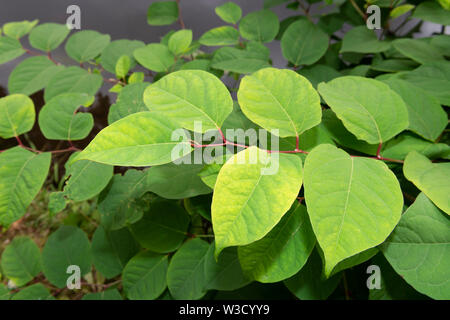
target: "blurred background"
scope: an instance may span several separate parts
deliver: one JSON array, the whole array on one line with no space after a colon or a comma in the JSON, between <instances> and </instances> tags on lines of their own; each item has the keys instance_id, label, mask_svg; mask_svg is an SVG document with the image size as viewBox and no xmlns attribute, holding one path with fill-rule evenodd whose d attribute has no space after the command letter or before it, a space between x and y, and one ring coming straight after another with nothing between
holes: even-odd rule
<instances>
[{"instance_id":1,"label":"blurred background","mask_svg":"<svg viewBox=\"0 0 450 320\"><path fill-rule=\"evenodd\" d=\"M81 10L81 30L90 29L111 35L111 41L123 38L141 40L147 43L160 41L160 38L173 28L179 28L176 24L160 27L148 26L146 19L148 6L155 0L28 0L0 0L0 26L7 22L39 19L40 23L47 22L65 23L68 16L66 10L69 5L78 5ZM193 30L194 38L198 39L206 30L225 24L214 12L214 8L229 0L180 0L180 7L186 27ZM232 0L242 8L243 16L252 11L263 9L263 0ZM27 54L20 58L0 66L0 87L6 88L9 74L21 59L25 59ZM271 57L275 67L283 67L287 64L282 56L279 41L274 41L267 46L271 49ZM434 32L441 32L441 26L433 23L424 23L421 29L415 36L420 37L430 36ZM280 20L293 15L302 14L301 10L295 11L288 9L282 4L271 9L279 16ZM67 57L64 51L64 45L61 45L53 54L56 60L67 65L74 64L74 61ZM326 6L320 2L312 5L311 14L333 10L333 6ZM23 44L29 48L26 37L24 37ZM415 21L411 21L406 27L414 25ZM106 94L106 90L101 90ZM446 33L450 33L448 29Z\"/></svg>"}]
</instances>

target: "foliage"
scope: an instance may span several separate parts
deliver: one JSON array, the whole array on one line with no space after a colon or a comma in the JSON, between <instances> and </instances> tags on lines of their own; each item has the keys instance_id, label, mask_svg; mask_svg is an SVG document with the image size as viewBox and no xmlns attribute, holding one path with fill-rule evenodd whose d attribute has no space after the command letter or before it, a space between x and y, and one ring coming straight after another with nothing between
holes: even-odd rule
<instances>
[{"instance_id":1,"label":"foliage","mask_svg":"<svg viewBox=\"0 0 450 320\"><path fill-rule=\"evenodd\" d=\"M91 30L72 32L63 24L22 21L3 24L0 34L0 64L31 54L15 66L8 80L8 95L0 99L0 219L5 246L1 248L0 299L161 299L260 298L277 282L288 297L302 299L449 299L450 241L450 154L447 109L450 105L450 36L442 34L420 39L412 37L415 30L404 25L411 17L448 26L448 4L444 1L326 1L326 14L312 14L316 1L264 0L261 10L244 14L238 5L227 1L214 10L224 24L199 35L186 28L179 1L153 2L148 8L147 23L153 26L170 25L178 21L181 29L170 31L160 42L147 44L136 40L111 40L110 36ZM103 124L94 112L101 88L107 85L114 99ZM381 6L383 29L376 32L366 27L364 10L370 3ZM267 43L277 41L287 66L283 69L273 68ZM367 289L368 265L381 266L381 289ZM70 265L79 266L82 289L67 289ZM64 48L73 63L64 67L50 54L66 40ZM293 10L293 15L281 21L271 9L282 4ZM31 50L21 44L27 34ZM228 136L233 128L245 136ZM353 27L342 33L344 23ZM37 132L45 143L36 142Z\"/></svg>"}]
</instances>

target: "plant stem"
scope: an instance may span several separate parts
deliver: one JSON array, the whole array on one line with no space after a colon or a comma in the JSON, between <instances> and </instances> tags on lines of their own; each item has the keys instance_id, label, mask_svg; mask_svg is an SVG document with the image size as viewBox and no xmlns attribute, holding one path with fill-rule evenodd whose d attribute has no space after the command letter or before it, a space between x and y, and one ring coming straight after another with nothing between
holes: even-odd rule
<instances>
[{"instance_id":1,"label":"plant stem","mask_svg":"<svg viewBox=\"0 0 450 320\"><path fill-rule=\"evenodd\" d=\"M176 0L177 5L178 9L179 18L178 19L180 25L182 29L185 29L185 25L183 20L182 13L180 5L180 0Z\"/></svg>"},{"instance_id":2,"label":"plant stem","mask_svg":"<svg viewBox=\"0 0 450 320\"><path fill-rule=\"evenodd\" d=\"M381 154L380 154L382 146L382 142L380 142L378 147L377 150L376 157L379 159L381 159Z\"/></svg>"},{"instance_id":3,"label":"plant stem","mask_svg":"<svg viewBox=\"0 0 450 320\"><path fill-rule=\"evenodd\" d=\"M53 62L55 65L59 65L59 63L52 58L51 53L52 52L47 52L47 56L49 60Z\"/></svg>"},{"instance_id":4,"label":"plant stem","mask_svg":"<svg viewBox=\"0 0 450 320\"><path fill-rule=\"evenodd\" d=\"M71 146L68 148L59 150L45 151L53 154L68 152L75 151L80 151L82 150L74 146L73 145L71 142L69 142ZM25 146L19 137L20 136L15 136L16 139L18 143L18 146L24 149L34 152L39 153L43 153L44 151L39 150ZM0 150L0 152L7 151L5 150Z\"/></svg>"},{"instance_id":5,"label":"plant stem","mask_svg":"<svg viewBox=\"0 0 450 320\"><path fill-rule=\"evenodd\" d=\"M217 128L222 138L223 142L222 143L208 144L204 145L196 142L192 140L190 142L192 147L199 148L221 146L231 145L243 148L248 148L249 146L244 145L235 143L230 141L226 139L223 133L220 128ZM265 150L269 153L285 153L289 154L293 153L294 154L296 153L309 154L309 152L301 149L299 149L299 137L296 137L296 146L295 150ZM380 143L377 150L377 155L374 157L365 157L367 158L379 160L384 161L399 163L404 163L403 160L394 159L382 157L380 153L381 151L382 143ZM352 157L364 157L366 156L349 155Z\"/></svg>"},{"instance_id":6,"label":"plant stem","mask_svg":"<svg viewBox=\"0 0 450 320\"><path fill-rule=\"evenodd\" d=\"M343 273L343 282L345 294L345 298L346 300L350 300L350 298L348 286L345 270Z\"/></svg>"},{"instance_id":7,"label":"plant stem","mask_svg":"<svg viewBox=\"0 0 450 320\"><path fill-rule=\"evenodd\" d=\"M367 16L366 15L359 7L354 0L350 0L351 3L355 9L364 20L365 21L367 20Z\"/></svg>"},{"instance_id":8,"label":"plant stem","mask_svg":"<svg viewBox=\"0 0 450 320\"><path fill-rule=\"evenodd\" d=\"M310 16L309 12L310 6L306 7L302 4L301 0L299 0L297 1L304 12L308 20L312 22L313 23L315 22L313 21L311 16Z\"/></svg>"}]
</instances>

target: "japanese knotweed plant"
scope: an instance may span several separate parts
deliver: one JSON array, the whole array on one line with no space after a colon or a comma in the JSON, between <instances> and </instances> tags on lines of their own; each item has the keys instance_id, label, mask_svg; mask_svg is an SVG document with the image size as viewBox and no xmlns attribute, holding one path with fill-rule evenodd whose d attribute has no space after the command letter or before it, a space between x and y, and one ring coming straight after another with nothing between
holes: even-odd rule
<instances>
[{"instance_id":1,"label":"japanese knotweed plant","mask_svg":"<svg viewBox=\"0 0 450 320\"><path fill-rule=\"evenodd\" d=\"M152 2L147 15L149 25L168 25L178 21L181 28L164 36L158 44L124 39L111 41L110 36L92 30L72 31L62 24L27 21L4 23L0 35L0 64L28 54L9 74L7 95L0 99L0 210L0 223L8 240L1 256L0 299L51 299L55 298L92 299L182 299L256 297L313 299L342 298L398 299L419 298L450 299L450 238L450 155L447 108L450 104L450 36L441 34L419 39L411 37L416 28L408 30L409 17L445 25L450 24L449 1L334 1L333 7L312 5L317 1L264 0L264 9L242 16L241 7L228 1L214 10L225 23L198 36L184 26L179 1ZM93 116L100 88L111 83L110 93L117 97L107 112L107 126ZM383 29L376 33L366 26L365 6L379 4ZM273 68L267 44L278 39L286 62L285 69ZM301 12L281 21L270 8L284 3ZM66 40L65 51L74 63L64 66L50 54ZM38 192L46 202L45 213L35 214ZM77 271L83 279L77 289ZM353 27L343 34L344 23ZM64 177L57 174L64 165ZM27 34L29 45L22 44Z\"/></svg>"}]
</instances>

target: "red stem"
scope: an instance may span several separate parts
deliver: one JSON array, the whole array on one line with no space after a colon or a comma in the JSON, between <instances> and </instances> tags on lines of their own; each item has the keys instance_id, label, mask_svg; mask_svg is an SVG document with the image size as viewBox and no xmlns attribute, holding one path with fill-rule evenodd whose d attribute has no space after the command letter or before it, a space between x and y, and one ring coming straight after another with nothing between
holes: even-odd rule
<instances>
[{"instance_id":1,"label":"red stem","mask_svg":"<svg viewBox=\"0 0 450 320\"><path fill-rule=\"evenodd\" d=\"M220 146L231 145L246 148L250 147L245 145L235 143L230 141L226 139L221 129L217 128L221 136L223 141L222 143L203 145L191 140L191 146L199 148L206 147ZM269 153L284 153L293 154L298 153L309 154L309 152L304 150L299 149L299 138L297 135L296 140L296 150L265 150ZM380 153L382 145L381 142L379 146L378 145L377 156L375 157L366 157L366 158L376 159L379 160L398 163L404 163L403 160L394 159L382 157ZM365 157L364 156L351 155L351 157Z\"/></svg>"},{"instance_id":2,"label":"red stem","mask_svg":"<svg viewBox=\"0 0 450 320\"><path fill-rule=\"evenodd\" d=\"M51 53L52 52L47 52L47 56L50 61L51 61L56 65L60 64L52 58Z\"/></svg>"},{"instance_id":3,"label":"red stem","mask_svg":"<svg viewBox=\"0 0 450 320\"><path fill-rule=\"evenodd\" d=\"M78 148L73 145L71 141L69 141L70 147L65 149L58 150L46 151L51 153L54 154L66 152L76 151L80 151L82 150ZM38 150L25 146L19 137L20 136L15 136L16 139L18 143L18 146L24 149L34 152L38 153L42 153L45 151ZM0 152L3 152L7 150L5 150L0 150Z\"/></svg>"},{"instance_id":4,"label":"red stem","mask_svg":"<svg viewBox=\"0 0 450 320\"><path fill-rule=\"evenodd\" d=\"M381 154L382 142L380 142L377 149L376 157L379 159L383 158L381 156Z\"/></svg>"}]
</instances>

